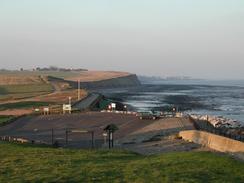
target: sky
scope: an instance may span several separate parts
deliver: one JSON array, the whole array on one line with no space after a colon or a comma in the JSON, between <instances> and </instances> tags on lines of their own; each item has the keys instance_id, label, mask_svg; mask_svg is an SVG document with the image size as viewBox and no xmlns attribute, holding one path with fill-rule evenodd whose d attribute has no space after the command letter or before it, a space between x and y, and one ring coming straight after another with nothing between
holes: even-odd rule
<instances>
[{"instance_id":1,"label":"sky","mask_svg":"<svg viewBox=\"0 0 244 183\"><path fill-rule=\"evenodd\" d=\"M244 79L244 0L238 0L40 0L0 0L0 68L15 69L54 66L73 68L86 68L92 70L110 70L127 71L141 75L156 76L188 76L196 78L215 79Z\"/></svg>"}]
</instances>

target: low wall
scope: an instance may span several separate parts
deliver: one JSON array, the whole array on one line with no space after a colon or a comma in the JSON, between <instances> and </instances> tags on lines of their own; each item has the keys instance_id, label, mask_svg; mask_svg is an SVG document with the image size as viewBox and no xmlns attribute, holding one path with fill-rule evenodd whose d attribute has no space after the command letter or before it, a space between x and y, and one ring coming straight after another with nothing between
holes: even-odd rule
<instances>
[{"instance_id":1,"label":"low wall","mask_svg":"<svg viewBox=\"0 0 244 183\"><path fill-rule=\"evenodd\" d=\"M230 152L234 153L239 152L244 152L244 143L239 141L238 141L228 138L220 136L206 132L194 130L191 130L187 131L181 131L179 134L184 140L191 141L195 143L203 145L215 150L222 152Z\"/></svg>"}]
</instances>

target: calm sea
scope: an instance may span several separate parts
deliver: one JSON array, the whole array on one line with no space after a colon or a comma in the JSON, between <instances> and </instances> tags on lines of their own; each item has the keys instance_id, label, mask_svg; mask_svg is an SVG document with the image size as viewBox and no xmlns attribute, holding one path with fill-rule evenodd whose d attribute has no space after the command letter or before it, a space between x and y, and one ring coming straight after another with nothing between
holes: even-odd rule
<instances>
[{"instance_id":1,"label":"calm sea","mask_svg":"<svg viewBox=\"0 0 244 183\"><path fill-rule=\"evenodd\" d=\"M204 114L227 117L228 118L238 120L244 124L244 81L217 81L195 80L190 80L182 81L184 80L175 81L164 80L156 82L144 83L143 82L143 86L123 89L101 90L104 95L120 100L128 105L133 107L136 111L163 110L169 110L173 107L176 107L180 110L189 113L200 114Z\"/></svg>"}]
</instances>

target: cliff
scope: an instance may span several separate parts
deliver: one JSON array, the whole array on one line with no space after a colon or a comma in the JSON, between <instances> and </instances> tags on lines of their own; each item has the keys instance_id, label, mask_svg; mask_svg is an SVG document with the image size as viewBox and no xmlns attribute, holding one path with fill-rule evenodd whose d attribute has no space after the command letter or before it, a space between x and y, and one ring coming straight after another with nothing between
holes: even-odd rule
<instances>
[{"instance_id":1,"label":"cliff","mask_svg":"<svg viewBox=\"0 0 244 183\"><path fill-rule=\"evenodd\" d=\"M129 87L142 85L135 74L129 74L129 75L113 78L101 80L95 81L81 81L80 84L81 88L88 89L93 89L106 88L110 88ZM72 87L77 88L78 83L75 81L63 79L53 77L49 77L49 80L54 81L63 81L69 83Z\"/></svg>"},{"instance_id":2,"label":"cliff","mask_svg":"<svg viewBox=\"0 0 244 183\"><path fill-rule=\"evenodd\" d=\"M138 80L137 76L133 74L133 75L124 76L120 77L103 80L98 81L82 82L81 83L81 88L91 89L102 88L110 88L127 87L136 86L140 85L140 81ZM73 83L72 82L72 86L77 86L77 82Z\"/></svg>"}]
</instances>

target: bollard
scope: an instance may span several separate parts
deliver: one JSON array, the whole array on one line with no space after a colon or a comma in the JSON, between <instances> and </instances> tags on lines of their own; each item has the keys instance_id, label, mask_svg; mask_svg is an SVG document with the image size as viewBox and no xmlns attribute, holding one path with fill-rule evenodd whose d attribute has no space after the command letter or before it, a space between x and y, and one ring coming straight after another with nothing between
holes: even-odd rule
<instances>
[{"instance_id":1,"label":"bollard","mask_svg":"<svg viewBox=\"0 0 244 183\"><path fill-rule=\"evenodd\" d=\"M91 132L92 138L92 148L94 148L94 143L95 145L94 140L94 132L93 131Z\"/></svg>"},{"instance_id":2,"label":"bollard","mask_svg":"<svg viewBox=\"0 0 244 183\"><path fill-rule=\"evenodd\" d=\"M66 128L65 135L66 137L65 138L66 146L68 146L68 130Z\"/></svg>"},{"instance_id":3,"label":"bollard","mask_svg":"<svg viewBox=\"0 0 244 183\"><path fill-rule=\"evenodd\" d=\"M51 137L52 145L54 145L54 129L52 129L51 132Z\"/></svg>"}]
</instances>

